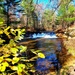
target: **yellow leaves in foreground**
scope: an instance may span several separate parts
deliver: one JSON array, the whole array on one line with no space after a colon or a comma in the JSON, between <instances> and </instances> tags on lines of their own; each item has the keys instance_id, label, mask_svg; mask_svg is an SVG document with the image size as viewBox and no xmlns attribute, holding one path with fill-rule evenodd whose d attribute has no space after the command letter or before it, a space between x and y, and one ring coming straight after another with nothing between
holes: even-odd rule
<instances>
[{"instance_id":1,"label":"yellow leaves in foreground","mask_svg":"<svg viewBox=\"0 0 75 75\"><path fill-rule=\"evenodd\" d=\"M38 57L43 58L45 58L45 55L42 53L38 53Z\"/></svg>"},{"instance_id":2,"label":"yellow leaves in foreground","mask_svg":"<svg viewBox=\"0 0 75 75\"><path fill-rule=\"evenodd\" d=\"M0 22L0 25L4 24L2 23L4 22Z\"/></svg>"},{"instance_id":3,"label":"yellow leaves in foreground","mask_svg":"<svg viewBox=\"0 0 75 75\"><path fill-rule=\"evenodd\" d=\"M4 19L2 18L0 18L0 24L1 26L4 22Z\"/></svg>"},{"instance_id":4,"label":"yellow leaves in foreground","mask_svg":"<svg viewBox=\"0 0 75 75\"><path fill-rule=\"evenodd\" d=\"M0 64L0 71L3 72L5 71L6 67L8 67L10 65L6 62L4 62Z\"/></svg>"},{"instance_id":5,"label":"yellow leaves in foreground","mask_svg":"<svg viewBox=\"0 0 75 75\"><path fill-rule=\"evenodd\" d=\"M20 52L26 52L27 48L27 46L22 46L22 45L18 48L20 48Z\"/></svg>"},{"instance_id":6,"label":"yellow leaves in foreground","mask_svg":"<svg viewBox=\"0 0 75 75\"><path fill-rule=\"evenodd\" d=\"M3 30L0 30L0 34L3 34Z\"/></svg>"},{"instance_id":7,"label":"yellow leaves in foreground","mask_svg":"<svg viewBox=\"0 0 75 75\"><path fill-rule=\"evenodd\" d=\"M17 62L21 59L20 58L16 57L14 57L12 61L12 64L19 63Z\"/></svg>"},{"instance_id":8,"label":"yellow leaves in foreground","mask_svg":"<svg viewBox=\"0 0 75 75\"><path fill-rule=\"evenodd\" d=\"M11 52L14 54L16 54L18 50L17 48L11 48Z\"/></svg>"},{"instance_id":9,"label":"yellow leaves in foreground","mask_svg":"<svg viewBox=\"0 0 75 75\"><path fill-rule=\"evenodd\" d=\"M36 50L36 51L33 49L30 51L35 54L40 58L45 58L45 55L44 54L39 51L41 50Z\"/></svg>"},{"instance_id":10,"label":"yellow leaves in foreground","mask_svg":"<svg viewBox=\"0 0 75 75\"><path fill-rule=\"evenodd\" d=\"M25 68L25 64L19 64L15 66L13 66L9 67L13 70L16 70L18 74L22 72Z\"/></svg>"}]
</instances>

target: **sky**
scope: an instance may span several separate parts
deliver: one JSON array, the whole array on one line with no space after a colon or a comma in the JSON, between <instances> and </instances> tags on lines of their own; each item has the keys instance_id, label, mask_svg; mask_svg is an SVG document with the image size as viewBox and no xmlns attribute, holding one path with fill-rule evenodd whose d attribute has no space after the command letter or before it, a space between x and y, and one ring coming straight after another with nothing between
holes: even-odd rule
<instances>
[{"instance_id":1,"label":"sky","mask_svg":"<svg viewBox=\"0 0 75 75\"><path fill-rule=\"evenodd\" d=\"M36 5L36 2L37 1L39 1L37 3L39 4L43 4L43 8L44 10L47 9L52 9L57 8L57 7L59 0L38 0L33 0Z\"/></svg>"},{"instance_id":2,"label":"sky","mask_svg":"<svg viewBox=\"0 0 75 75\"><path fill-rule=\"evenodd\" d=\"M49 8L48 9L56 8L58 4L58 1L60 0L52 0L50 1L52 2L48 2L51 0L38 0L33 0L36 5L36 2L37 1L39 1L37 3L39 4L43 4L43 8L45 9ZM75 0L74 0L70 3L74 4L75 7Z\"/></svg>"},{"instance_id":3,"label":"sky","mask_svg":"<svg viewBox=\"0 0 75 75\"><path fill-rule=\"evenodd\" d=\"M38 4L41 3L45 4L48 3L49 0L38 0ZM34 2L35 4L37 0L33 0Z\"/></svg>"},{"instance_id":4,"label":"sky","mask_svg":"<svg viewBox=\"0 0 75 75\"><path fill-rule=\"evenodd\" d=\"M43 4L43 8L47 7L46 6L49 2L49 0L38 0L37 5L38 4ZM36 5L36 2L37 0L33 0Z\"/></svg>"}]
</instances>

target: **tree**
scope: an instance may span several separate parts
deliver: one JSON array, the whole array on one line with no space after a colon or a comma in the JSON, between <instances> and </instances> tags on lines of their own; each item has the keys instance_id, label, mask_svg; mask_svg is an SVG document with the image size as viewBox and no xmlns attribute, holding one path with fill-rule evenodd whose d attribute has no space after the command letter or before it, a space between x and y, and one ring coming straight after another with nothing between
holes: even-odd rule
<instances>
[{"instance_id":1,"label":"tree","mask_svg":"<svg viewBox=\"0 0 75 75\"><path fill-rule=\"evenodd\" d=\"M4 0L0 2L1 8L3 8L4 9L4 14L7 15L7 24L9 26L13 21L17 21L17 18L20 18L21 16L20 16L20 13L22 14L21 12L23 10L19 3L21 0ZM16 13L14 14L14 13ZM19 8L19 9L18 9ZM17 13L18 13L18 14ZM18 15L18 16L17 16Z\"/></svg>"},{"instance_id":2,"label":"tree","mask_svg":"<svg viewBox=\"0 0 75 75\"><path fill-rule=\"evenodd\" d=\"M25 12L27 16L27 27L30 26L34 26L32 27L36 28L38 24L37 19L38 21L37 16L35 12L35 8L34 5L33 0L22 0L22 3L21 4L24 9Z\"/></svg>"},{"instance_id":3,"label":"tree","mask_svg":"<svg viewBox=\"0 0 75 75\"><path fill-rule=\"evenodd\" d=\"M55 25L55 17L57 16L53 15L52 16L53 12L52 10L45 10L44 14L42 16L42 22L45 28L50 29L52 28L52 25Z\"/></svg>"},{"instance_id":4,"label":"tree","mask_svg":"<svg viewBox=\"0 0 75 75\"><path fill-rule=\"evenodd\" d=\"M74 12L75 8L73 4L72 5L71 0L64 1L64 0L62 2L62 3L59 8L58 11L57 19L59 20L61 25L63 26L61 27L67 27L67 25L71 23L73 20L74 22L74 18L73 15L74 17Z\"/></svg>"}]
</instances>

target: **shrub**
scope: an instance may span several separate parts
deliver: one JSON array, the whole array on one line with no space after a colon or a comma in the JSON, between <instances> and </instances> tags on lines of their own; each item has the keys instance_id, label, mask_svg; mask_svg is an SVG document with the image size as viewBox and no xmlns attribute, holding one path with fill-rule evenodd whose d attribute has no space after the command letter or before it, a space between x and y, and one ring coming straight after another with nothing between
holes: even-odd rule
<instances>
[{"instance_id":1,"label":"shrub","mask_svg":"<svg viewBox=\"0 0 75 75\"><path fill-rule=\"evenodd\" d=\"M35 72L34 64L30 62L32 61L38 58L38 57L45 58L44 54L41 53L40 50L36 51L38 50L34 51L34 49L32 50L30 51L35 54L35 56L29 59L25 56L27 55L21 55L24 53L25 54L27 50L27 46L24 46L20 45L20 47L17 43L19 42L19 40L23 39L23 34L25 34L25 29L18 29L20 28L16 29L13 29L9 26L7 27L0 28L0 75L17 75L15 74L22 75L29 75L29 72Z\"/></svg>"}]
</instances>

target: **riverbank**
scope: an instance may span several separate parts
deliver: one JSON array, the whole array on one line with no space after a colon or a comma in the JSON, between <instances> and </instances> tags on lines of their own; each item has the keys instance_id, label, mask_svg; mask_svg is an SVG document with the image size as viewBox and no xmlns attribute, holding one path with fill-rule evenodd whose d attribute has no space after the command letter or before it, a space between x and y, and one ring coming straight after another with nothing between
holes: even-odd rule
<instances>
[{"instance_id":1,"label":"riverbank","mask_svg":"<svg viewBox=\"0 0 75 75\"><path fill-rule=\"evenodd\" d=\"M63 40L63 44L67 51L67 56L65 57L66 61L63 63L62 68L60 72L63 73L64 71L64 74L75 75L75 38L73 37L74 38L70 38L67 40ZM68 57L68 55L69 55L69 56Z\"/></svg>"},{"instance_id":2,"label":"riverbank","mask_svg":"<svg viewBox=\"0 0 75 75\"><path fill-rule=\"evenodd\" d=\"M64 61L65 60L62 64L62 67L60 71L60 75L62 75L63 72L65 75L69 74L70 75L75 75L75 36L71 37L72 36L67 36L67 35L60 33L55 34L60 38L62 38L62 42L63 46L65 49L66 50L62 50L66 52L67 50L67 53L62 56L59 57L61 58L59 58L61 61L63 56ZM73 35L75 31L71 31L73 32L69 32L69 34ZM72 29L72 28L71 27L71 29Z\"/></svg>"},{"instance_id":3,"label":"riverbank","mask_svg":"<svg viewBox=\"0 0 75 75\"><path fill-rule=\"evenodd\" d=\"M63 43L67 51L68 51L67 54L71 54L71 56L70 56L71 58L67 59L67 62L69 60L69 62L70 64L67 63L67 65L69 65L69 66L74 65L70 63L71 62L73 61L73 59L71 59L73 57L75 61L75 58L74 57L75 57L75 38L69 38L68 40L63 40ZM75 64L75 63L74 64Z\"/></svg>"}]
</instances>

